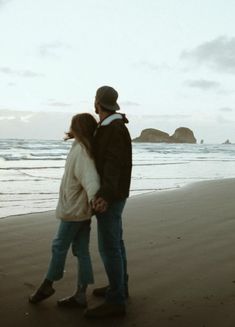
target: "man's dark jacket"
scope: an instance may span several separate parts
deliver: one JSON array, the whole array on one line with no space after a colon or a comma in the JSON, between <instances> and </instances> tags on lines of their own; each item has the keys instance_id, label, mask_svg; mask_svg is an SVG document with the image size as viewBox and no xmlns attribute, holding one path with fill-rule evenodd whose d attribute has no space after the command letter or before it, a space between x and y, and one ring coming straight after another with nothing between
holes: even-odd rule
<instances>
[{"instance_id":1,"label":"man's dark jacket","mask_svg":"<svg viewBox=\"0 0 235 327\"><path fill-rule=\"evenodd\" d=\"M99 196L110 202L127 198L129 195L130 184L131 180L132 160L132 146L129 131L125 125L128 121L123 114L123 119L115 119L109 124L105 126L100 125L97 129L94 139L94 154L96 167L101 179L101 187L97 194Z\"/></svg>"}]
</instances>

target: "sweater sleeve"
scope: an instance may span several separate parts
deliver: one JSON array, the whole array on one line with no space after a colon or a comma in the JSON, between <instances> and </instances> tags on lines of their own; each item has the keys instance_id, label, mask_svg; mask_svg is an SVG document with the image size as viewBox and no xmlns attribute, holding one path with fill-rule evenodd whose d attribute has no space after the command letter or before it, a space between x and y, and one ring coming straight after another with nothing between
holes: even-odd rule
<instances>
[{"instance_id":1,"label":"sweater sleeve","mask_svg":"<svg viewBox=\"0 0 235 327\"><path fill-rule=\"evenodd\" d=\"M76 159L75 168L75 175L76 177L80 182L82 186L85 190L86 191L89 202L94 198L100 186L100 179L96 169L95 166L94 162L89 156L84 148L81 148L79 155Z\"/></svg>"}]
</instances>

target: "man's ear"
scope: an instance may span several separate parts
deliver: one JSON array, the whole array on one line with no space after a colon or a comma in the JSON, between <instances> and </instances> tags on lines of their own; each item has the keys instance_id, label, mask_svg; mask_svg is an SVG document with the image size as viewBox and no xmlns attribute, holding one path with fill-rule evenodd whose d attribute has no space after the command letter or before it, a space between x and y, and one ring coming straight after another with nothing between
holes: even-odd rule
<instances>
[{"instance_id":1,"label":"man's ear","mask_svg":"<svg viewBox=\"0 0 235 327\"><path fill-rule=\"evenodd\" d=\"M95 111L98 115L100 111L100 106L98 101L96 101L95 104Z\"/></svg>"}]
</instances>

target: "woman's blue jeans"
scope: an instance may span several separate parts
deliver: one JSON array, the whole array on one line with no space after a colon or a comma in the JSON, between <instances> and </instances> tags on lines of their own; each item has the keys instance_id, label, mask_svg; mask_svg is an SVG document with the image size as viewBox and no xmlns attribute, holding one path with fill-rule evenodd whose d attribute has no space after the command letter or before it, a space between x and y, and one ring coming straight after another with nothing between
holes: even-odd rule
<instances>
[{"instance_id":1,"label":"woman's blue jeans","mask_svg":"<svg viewBox=\"0 0 235 327\"><path fill-rule=\"evenodd\" d=\"M89 250L90 228L91 220L84 221L80 222L70 222L61 220L57 235L56 236L52 243L52 256L46 277L48 280L55 281L60 280L63 276L65 264L67 253L72 244L72 249L73 255L77 257L78 263L78 278L77 282L78 286L83 285L91 284L94 282L93 273Z\"/></svg>"},{"instance_id":2,"label":"woman's blue jeans","mask_svg":"<svg viewBox=\"0 0 235 327\"><path fill-rule=\"evenodd\" d=\"M126 200L120 200L112 203L105 212L101 214L97 214L98 232L98 241L99 251L108 277L109 283L109 287L106 296L106 301L118 304L121 304L125 302L125 291L127 287L128 276L127 273L127 263L125 247L123 239L122 218L122 214L125 204Z\"/></svg>"}]
</instances>

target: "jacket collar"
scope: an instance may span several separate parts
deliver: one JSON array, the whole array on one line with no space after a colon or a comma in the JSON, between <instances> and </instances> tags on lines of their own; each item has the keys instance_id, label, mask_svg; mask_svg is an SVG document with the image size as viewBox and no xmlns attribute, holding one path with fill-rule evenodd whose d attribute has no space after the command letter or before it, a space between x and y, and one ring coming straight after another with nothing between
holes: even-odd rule
<instances>
[{"instance_id":1,"label":"jacket collar","mask_svg":"<svg viewBox=\"0 0 235 327\"><path fill-rule=\"evenodd\" d=\"M110 115L100 122L99 126L105 126L109 125L112 121L119 119L121 119L122 121L123 117L121 114L117 113Z\"/></svg>"}]
</instances>

